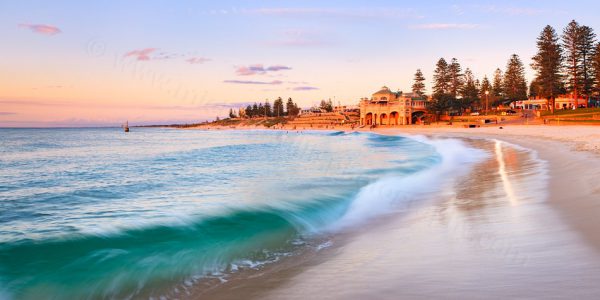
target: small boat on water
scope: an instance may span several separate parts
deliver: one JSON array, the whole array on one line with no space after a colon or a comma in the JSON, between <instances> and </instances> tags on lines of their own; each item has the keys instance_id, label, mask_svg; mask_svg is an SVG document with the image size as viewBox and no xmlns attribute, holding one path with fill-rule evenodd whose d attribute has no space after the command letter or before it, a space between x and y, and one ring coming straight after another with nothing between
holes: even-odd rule
<instances>
[{"instance_id":1,"label":"small boat on water","mask_svg":"<svg viewBox=\"0 0 600 300\"><path fill-rule=\"evenodd\" d=\"M124 130L124 132L129 132L129 130L128 121L126 121L122 126Z\"/></svg>"}]
</instances>

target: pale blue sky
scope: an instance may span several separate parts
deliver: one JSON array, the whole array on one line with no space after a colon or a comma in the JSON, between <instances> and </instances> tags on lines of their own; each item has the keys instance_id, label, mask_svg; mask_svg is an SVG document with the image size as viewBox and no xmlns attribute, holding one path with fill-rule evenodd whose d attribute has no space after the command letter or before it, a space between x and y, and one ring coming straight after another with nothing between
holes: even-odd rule
<instances>
[{"instance_id":1,"label":"pale blue sky","mask_svg":"<svg viewBox=\"0 0 600 300\"><path fill-rule=\"evenodd\" d=\"M598 15L600 4L591 1L374 1L69 1L0 1L0 35L3 41L0 59L0 126L20 126L70 124L114 124L125 118L138 123L193 121L224 115L230 104L291 96L304 107L330 97L347 104L353 104L384 85L394 89L409 90L415 69L422 67L430 87L432 70L439 57L458 58L464 68L470 67L478 78L491 74L497 66L503 69L511 53L519 54L526 64L529 79L533 76L528 64L535 51L535 39L545 25L550 24L560 31L571 19L600 30Z\"/></svg>"}]
</instances>

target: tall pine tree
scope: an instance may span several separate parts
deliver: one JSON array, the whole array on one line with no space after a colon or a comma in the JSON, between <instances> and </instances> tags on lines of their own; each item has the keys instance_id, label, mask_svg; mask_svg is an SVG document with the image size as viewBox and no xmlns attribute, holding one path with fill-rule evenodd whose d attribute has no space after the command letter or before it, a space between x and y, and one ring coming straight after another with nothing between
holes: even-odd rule
<instances>
[{"instance_id":1,"label":"tall pine tree","mask_svg":"<svg viewBox=\"0 0 600 300\"><path fill-rule=\"evenodd\" d=\"M503 85L502 81L503 77L502 71L498 68L497 68L494 73L494 74L491 93L494 97L498 99L503 97L502 92L503 94Z\"/></svg>"},{"instance_id":2,"label":"tall pine tree","mask_svg":"<svg viewBox=\"0 0 600 300\"><path fill-rule=\"evenodd\" d=\"M433 97L438 98L444 95L449 93L450 87L450 78L448 72L448 64L444 58L440 58L437 63L434 71L433 80Z\"/></svg>"},{"instance_id":3,"label":"tall pine tree","mask_svg":"<svg viewBox=\"0 0 600 300\"><path fill-rule=\"evenodd\" d=\"M538 53L532 58L533 61L531 66L536 72L536 79L540 86L540 96L549 99L549 104L552 111L554 111L555 105L555 97L560 93L562 85L561 67L562 55L562 51L557 34L554 28L549 25L547 25L540 34L537 40Z\"/></svg>"},{"instance_id":4,"label":"tall pine tree","mask_svg":"<svg viewBox=\"0 0 600 300\"><path fill-rule=\"evenodd\" d=\"M414 76L414 82L412 86L412 92L418 97L423 97L425 94L425 78L422 73L421 69L417 69L417 70Z\"/></svg>"},{"instance_id":5,"label":"tall pine tree","mask_svg":"<svg viewBox=\"0 0 600 300\"><path fill-rule=\"evenodd\" d=\"M273 116L276 117L280 117L284 116L284 108L283 101L281 97L279 97L274 101L273 106Z\"/></svg>"},{"instance_id":6,"label":"tall pine tree","mask_svg":"<svg viewBox=\"0 0 600 300\"><path fill-rule=\"evenodd\" d=\"M581 38L581 28L575 20L572 20L563 31L562 42L564 48L565 54L564 58L567 81L567 92L571 93L574 99L578 99L579 96L583 88L582 54L580 50Z\"/></svg>"},{"instance_id":7,"label":"tall pine tree","mask_svg":"<svg viewBox=\"0 0 600 300\"><path fill-rule=\"evenodd\" d=\"M252 118L253 116L253 114L252 105L248 105L245 110L245 113L248 118Z\"/></svg>"},{"instance_id":8,"label":"tall pine tree","mask_svg":"<svg viewBox=\"0 0 600 300\"><path fill-rule=\"evenodd\" d=\"M490 94L492 91L492 87L490 82L487 76L484 76L484 77L481 83L480 92L480 97L483 98L483 94L484 96L486 91L488 91Z\"/></svg>"},{"instance_id":9,"label":"tall pine tree","mask_svg":"<svg viewBox=\"0 0 600 300\"><path fill-rule=\"evenodd\" d=\"M494 95L492 95L492 86L487 76L484 76L479 91L480 92L479 97L479 101L477 107L478 109L482 109L483 105L482 104L483 101L489 102L489 98Z\"/></svg>"},{"instance_id":10,"label":"tall pine tree","mask_svg":"<svg viewBox=\"0 0 600 300\"><path fill-rule=\"evenodd\" d=\"M451 95L449 94L450 88L450 77L448 71L449 66L444 58L440 58L436 64L436 67L433 74L432 101L427 103L427 108L430 113L436 116L436 120L439 120L440 116L449 109L452 102Z\"/></svg>"},{"instance_id":11,"label":"tall pine tree","mask_svg":"<svg viewBox=\"0 0 600 300\"><path fill-rule=\"evenodd\" d=\"M594 77L593 67L592 63L593 59L594 49L596 41L596 35L593 30L593 29L587 26L580 26L580 37L579 50L581 54L582 62L582 73L583 77L582 92L587 98L591 97L593 89Z\"/></svg>"},{"instance_id":12,"label":"tall pine tree","mask_svg":"<svg viewBox=\"0 0 600 300\"><path fill-rule=\"evenodd\" d=\"M450 86L449 89L449 93L453 98L457 97L464 83L464 76L462 73L462 69L456 58L453 58L448 68L448 73Z\"/></svg>"},{"instance_id":13,"label":"tall pine tree","mask_svg":"<svg viewBox=\"0 0 600 300\"><path fill-rule=\"evenodd\" d=\"M288 99L286 105L287 115L290 116L294 116L298 115L299 111L298 107L293 101L291 97L289 98Z\"/></svg>"},{"instance_id":14,"label":"tall pine tree","mask_svg":"<svg viewBox=\"0 0 600 300\"><path fill-rule=\"evenodd\" d=\"M471 107L475 103L479 102L479 94L478 83L475 78L471 70L467 68L464 74L464 85L461 89L461 100L457 103L460 103L459 108L461 112L462 112Z\"/></svg>"},{"instance_id":15,"label":"tall pine tree","mask_svg":"<svg viewBox=\"0 0 600 300\"><path fill-rule=\"evenodd\" d=\"M506 100L514 101L527 99L527 83L525 77L525 70L523 64L517 54L513 54L509 60L507 64L506 70L504 74L503 83L503 93Z\"/></svg>"},{"instance_id":16,"label":"tall pine tree","mask_svg":"<svg viewBox=\"0 0 600 300\"><path fill-rule=\"evenodd\" d=\"M262 103L260 103L258 104L257 115L263 117L265 117L266 116L264 107Z\"/></svg>"},{"instance_id":17,"label":"tall pine tree","mask_svg":"<svg viewBox=\"0 0 600 300\"><path fill-rule=\"evenodd\" d=\"M594 53L592 57L593 77L593 91L596 95L600 95L600 43L597 43L595 47Z\"/></svg>"},{"instance_id":18,"label":"tall pine tree","mask_svg":"<svg viewBox=\"0 0 600 300\"><path fill-rule=\"evenodd\" d=\"M264 108L266 117L272 117L272 108L270 102L266 99L264 104Z\"/></svg>"}]
</instances>

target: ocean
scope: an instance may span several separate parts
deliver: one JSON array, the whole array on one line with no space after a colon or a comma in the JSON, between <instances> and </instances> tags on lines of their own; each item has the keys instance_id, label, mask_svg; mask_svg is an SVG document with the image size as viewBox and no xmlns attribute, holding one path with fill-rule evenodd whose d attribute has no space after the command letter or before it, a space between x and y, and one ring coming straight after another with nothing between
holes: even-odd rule
<instances>
[{"instance_id":1,"label":"ocean","mask_svg":"<svg viewBox=\"0 0 600 300\"><path fill-rule=\"evenodd\" d=\"M166 295L182 294L207 278L223 283L237 272L260 268L307 251L317 251L332 246L332 236L390 214L401 214L408 209L425 205L436 198L435 194L453 189L452 181L490 154L457 140L379 135L375 134L314 131L218 131L135 128L128 134L117 128L67 129L0 129L0 299L96 299L159 298Z\"/></svg>"}]
</instances>

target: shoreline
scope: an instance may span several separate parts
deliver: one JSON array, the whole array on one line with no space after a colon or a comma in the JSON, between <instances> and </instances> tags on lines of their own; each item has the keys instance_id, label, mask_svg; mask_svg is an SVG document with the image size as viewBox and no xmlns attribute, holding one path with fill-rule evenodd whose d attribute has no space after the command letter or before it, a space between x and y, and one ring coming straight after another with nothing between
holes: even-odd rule
<instances>
[{"instance_id":1,"label":"shoreline","mask_svg":"<svg viewBox=\"0 0 600 300\"><path fill-rule=\"evenodd\" d=\"M414 125L398 127L379 127L374 129L362 128L358 128L352 129L346 126L331 126L331 128L310 128L294 129L285 127L277 128L267 128L263 126L201 126L185 128L174 128L181 130L230 130L251 131L256 130L293 131L319 131L368 132L384 134L409 134L424 135L455 134L461 137L470 137L468 136L480 137L484 135L541 138L548 140L553 140L570 144L578 151L590 151L600 156L600 126L596 125L509 125L502 124L496 125L486 125L476 128L466 128L454 125L433 125Z\"/></svg>"},{"instance_id":2,"label":"shoreline","mask_svg":"<svg viewBox=\"0 0 600 300\"><path fill-rule=\"evenodd\" d=\"M548 163L548 196L546 202L560 216L560 220L586 243L594 249L596 254L600 255L600 236L595 232L600 226L597 216L600 212L600 206L594 202L594 198L600 196L600 188L594 178L600 178L600 164L597 159L600 152L598 145L599 139L593 140L596 135L600 136L600 127L587 126L573 134L573 127L525 126L513 126L508 130L489 127L471 129L438 127L434 128L385 128L373 130L356 130L388 135L424 135L435 138L441 137L446 138L500 140L535 151L540 159ZM309 272L330 260L335 258L344 246L344 242L320 253L312 253L303 259L267 268L263 271L256 272L224 289L218 288L208 293L210 298L225 299L235 295L253 298L277 298L285 294L285 290L304 272ZM203 298L206 293L193 293L191 299ZM556 136L548 136L552 133L547 129L561 128ZM339 129L326 129L330 131L339 131Z\"/></svg>"},{"instance_id":3,"label":"shoreline","mask_svg":"<svg viewBox=\"0 0 600 300\"><path fill-rule=\"evenodd\" d=\"M595 135L580 134L569 137L570 132L563 132L558 136L551 136L547 129L541 132L539 128L532 128L538 132L528 132L530 127L519 127L515 129L499 132L498 128L490 128L484 131L474 132L468 129L459 131L431 130L426 133L422 132L410 133L411 134L423 134L453 138L478 138L502 140L519 146L534 150L540 158L548 163L549 183L549 194L548 201L563 215L565 220L579 230L588 241L600 252L600 234L593 232L600 227L600 219L596 217L600 214L600 200L596 203L588 196L595 195L600 199L600 142L600 128L583 126L596 131ZM383 134L398 134L401 132L379 132Z\"/></svg>"}]
</instances>

